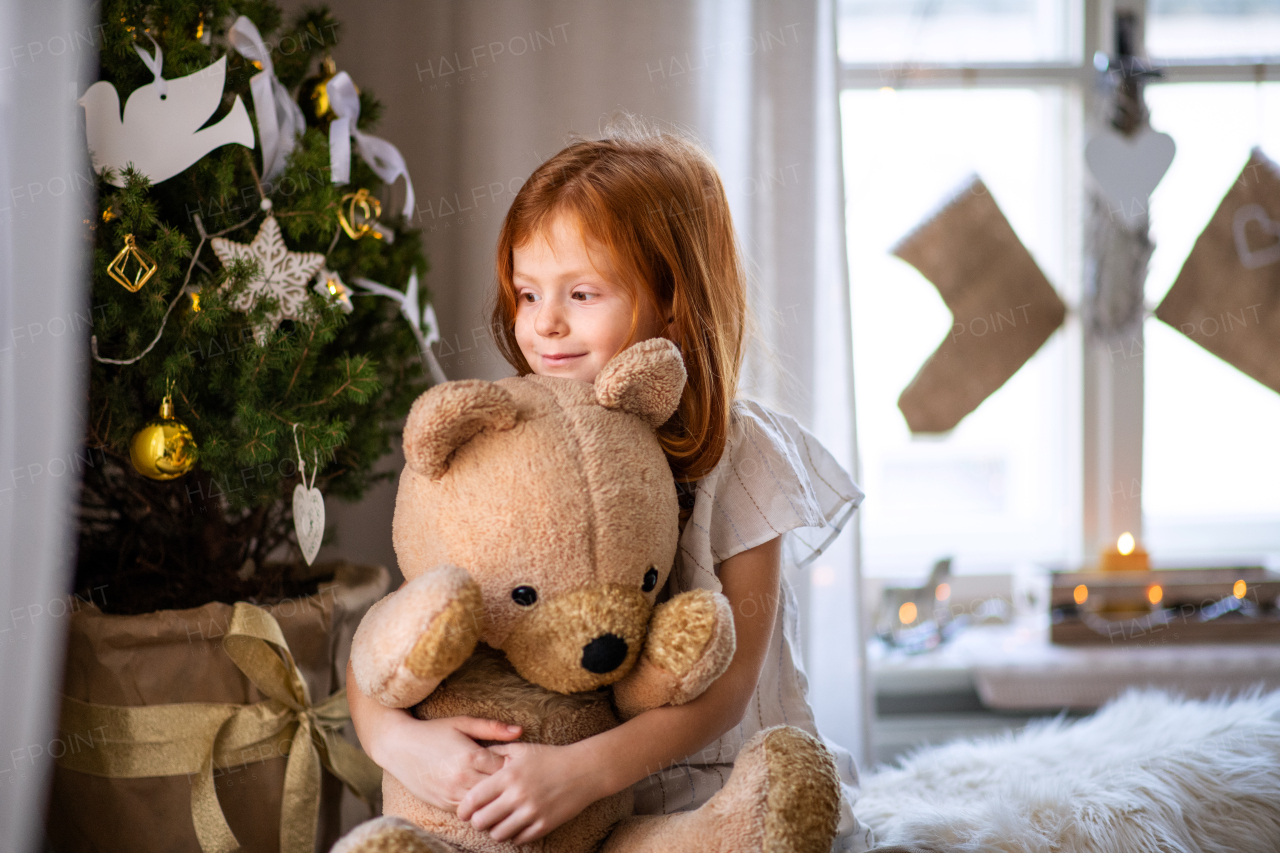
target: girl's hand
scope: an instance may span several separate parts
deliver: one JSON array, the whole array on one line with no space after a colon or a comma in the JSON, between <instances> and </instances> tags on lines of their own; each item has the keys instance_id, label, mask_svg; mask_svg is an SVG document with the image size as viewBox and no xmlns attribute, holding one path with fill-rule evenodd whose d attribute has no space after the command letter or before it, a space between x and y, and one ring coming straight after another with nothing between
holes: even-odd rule
<instances>
[{"instance_id":1,"label":"girl's hand","mask_svg":"<svg viewBox=\"0 0 1280 853\"><path fill-rule=\"evenodd\" d=\"M478 782L463 798L456 811L459 819L470 822L476 829L488 832L495 841L510 841L517 845L529 843L549 833L579 813L602 795L601 781L595 778L593 763L575 749L578 745L556 746L521 743L493 745L489 752L506 759L501 769Z\"/></svg>"},{"instance_id":2,"label":"girl's hand","mask_svg":"<svg viewBox=\"0 0 1280 853\"><path fill-rule=\"evenodd\" d=\"M411 794L427 803L453 813L472 787L503 767L503 757L476 743L475 739L508 740L519 736L519 727L509 727L496 721L469 717L454 717L425 721L418 720L403 712L399 712L403 719L385 725L375 744L369 744L370 754L376 763L402 783Z\"/></svg>"},{"instance_id":3,"label":"girl's hand","mask_svg":"<svg viewBox=\"0 0 1280 853\"><path fill-rule=\"evenodd\" d=\"M413 796L441 809L454 812L465 795L475 784L503 766L503 758L476 743L474 739L508 741L520 736L519 726L509 727L497 721L461 716L428 721L419 721L406 711L385 706L361 692L348 661L346 686L352 721L361 744L372 760L402 783Z\"/></svg>"}]
</instances>

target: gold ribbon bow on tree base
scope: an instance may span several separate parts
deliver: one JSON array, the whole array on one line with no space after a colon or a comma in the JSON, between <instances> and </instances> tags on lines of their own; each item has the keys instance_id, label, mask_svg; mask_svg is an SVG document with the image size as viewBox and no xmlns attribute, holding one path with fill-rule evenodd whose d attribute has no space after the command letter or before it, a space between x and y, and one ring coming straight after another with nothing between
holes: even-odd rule
<instances>
[{"instance_id":1,"label":"gold ribbon bow on tree base","mask_svg":"<svg viewBox=\"0 0 1280 853\"><path fill-rule=\"evenodd\" d=\"M381 785L381 770L362 752L343 739L339 730L350 717L344 689L315 706L277 622L267 611L241 601L235 605L223 648L258 690L270 698L251 705L224 703L186 703L152 706L118 706L89 703L64 696L60 725L62 732L96 730L105 732L104 744L96 749L65 753L58 761L63 768L113 779L193 775L191 811L197 837L204 853L234 853L240 849L220 806L215 789L213 771L263 760L279 741L288 743L280 835L280 853L313 853L319 809L322 764L368 804L374 802Z\"/></svg>"}]
</instances>

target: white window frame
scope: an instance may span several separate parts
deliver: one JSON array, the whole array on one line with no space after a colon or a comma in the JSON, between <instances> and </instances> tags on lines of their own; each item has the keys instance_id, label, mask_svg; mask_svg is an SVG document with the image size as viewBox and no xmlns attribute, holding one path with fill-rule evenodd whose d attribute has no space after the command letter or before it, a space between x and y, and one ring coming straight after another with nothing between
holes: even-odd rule
<instances>
[{"instance_id":1,"label":"white window frame","mask_svg":"<svg viewBox=\"0 0 1280 853\"><path fill-rule=\"evenodd\" d=\"M1142 482L1144 391L1144 350L1140 325L1136 348L1128 338L1127 358L1113 359L1114 348L1121 343L1096 337L1087 327L1080 338L1083 483L1081 545L1083 555L1096 554L1127 530L1142 540ZM1139 22L1136 54L1145 55L1146 0L1083 0L1081 52L1074 60L1049 62L935 63L886 64L841 62L840 91L884 88L923 89L1012 87L1016 88L1059 87L1082 101L1087 131L1093 131L1098 104L1092 59L1098 51L1111 55L1115 39L1114 22L1118 13L1133 12ZM1161 77L1150 80L1148 85L1206 82L1257 82L1280 79L1280 56L1207 62L1198 60L1160 59ZM1087 210L1083 170L1078 167L1079 157L1070 158L1067 179L1077 187L1068 195L1079 200L1081 234ZM1079 294L1084 246L1068 246L1072 281L1067 284L1067 291ZM1146 305L1145 317L1150 315L1154 306Z\"/></svg>"}]
</instances>

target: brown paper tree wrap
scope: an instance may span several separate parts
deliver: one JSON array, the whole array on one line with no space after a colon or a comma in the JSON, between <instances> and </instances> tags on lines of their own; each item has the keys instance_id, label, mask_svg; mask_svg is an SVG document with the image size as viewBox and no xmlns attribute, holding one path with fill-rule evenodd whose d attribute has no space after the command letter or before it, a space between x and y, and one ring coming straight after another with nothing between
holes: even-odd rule
<instances>
[{"instance_id":1,"label":"brown paper tree wrap","mask_svg":"<svg viewBox=\"0 0 1280 853\"><path fill-rule=\"evenodd\" d=\"M1028 360L1063 322L1066 308L999 209L983 182L976 176L932 217L900 241L892 252L913 266L936 287L953 316L952 330L900 395L898 405L913 433L948 432L1008 380Z\"/></svg>"},{"instance_id":2,"label":"brown paper tree wrap","mask_svg":"<svg viewBox=\"0 0 1280 853\"><path fill-rule=\"evenodd\" d=\"M336 834L338 779L368 800L377 800L380 771L338 732L349 715L341 682L352 633L362 615L387 587L386 569L342 567L337 582L315 595L263 609L243 602L132 616L111 616L87 606L72 617L59 741L65 745L58 760L50 814L50 836L57 850L184 850L222 853L236 850L311 853L317 848L317 817L328 818L320 839L325 849ZM329 697L313 704L312 695Z\"/></svg>"},{"instance_id":3,"label":"brown paper tree wrap","mask_svg":"<svg viewBox=\"0 0 1280 853\"><path fill-rule=\"evenodd\" d=\"M1257 381L1280 393L1280 168L1255 148L1239 177L1226 194L1209 223L1198 238L1173 285L1155 312L1155 316Z\"/></svg>"}]
</instances>

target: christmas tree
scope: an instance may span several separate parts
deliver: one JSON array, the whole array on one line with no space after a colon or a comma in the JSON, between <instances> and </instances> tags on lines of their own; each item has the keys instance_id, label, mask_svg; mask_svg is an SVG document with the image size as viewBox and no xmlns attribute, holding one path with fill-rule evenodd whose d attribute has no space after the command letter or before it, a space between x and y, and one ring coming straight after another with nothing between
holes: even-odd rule
<instances>
[{"instance_id":1,"label":"christmas tree","mask_svg":"<svg viewBox=\"0 0 1280 853\"><path fill-rule=\"evenodd\" d=\"M417 326L425 303L354 292L364 278L405 292L427 268L419 236L396 211L379 216L377 200L391 192L362 156L351 156L349 182L334 184L324 81L334 70L316 71L336 44L341 28L325 9L308 10L288 25L273 2L106 1L102 5L101 80L115 87L129 133L130 93L165 79L169 97L183 97L182 77L215 73L214 63L225 62L225 86L207 127L253 115L254 147L222 143L173 176L151 182L140 167L107 168L100 175L96 208L85 210L86 233L94 244L91 310L94 356L89 380L76 585L79 590L107 587L101 597L115 613L196 606L209 601L264 600L303 592L288 569L302 557L294 530L292 494L302 480L328 495L355 500L379 476L373 469L414 399L429 383ZM263 118L254 114L253 78L267 67L310 114L288 157L263 163ZM229 39L242 14L254 24L271 62L249 61ZM371 92L359 91L359 132L373 129L381 109ZM167 459L133 439L144 429L174 439ZM278 260L289 291L262 287ZM272 247L300 255L269 255ZM170 132L160 123L147 132Z\"/></svg>"}]
</instances>

